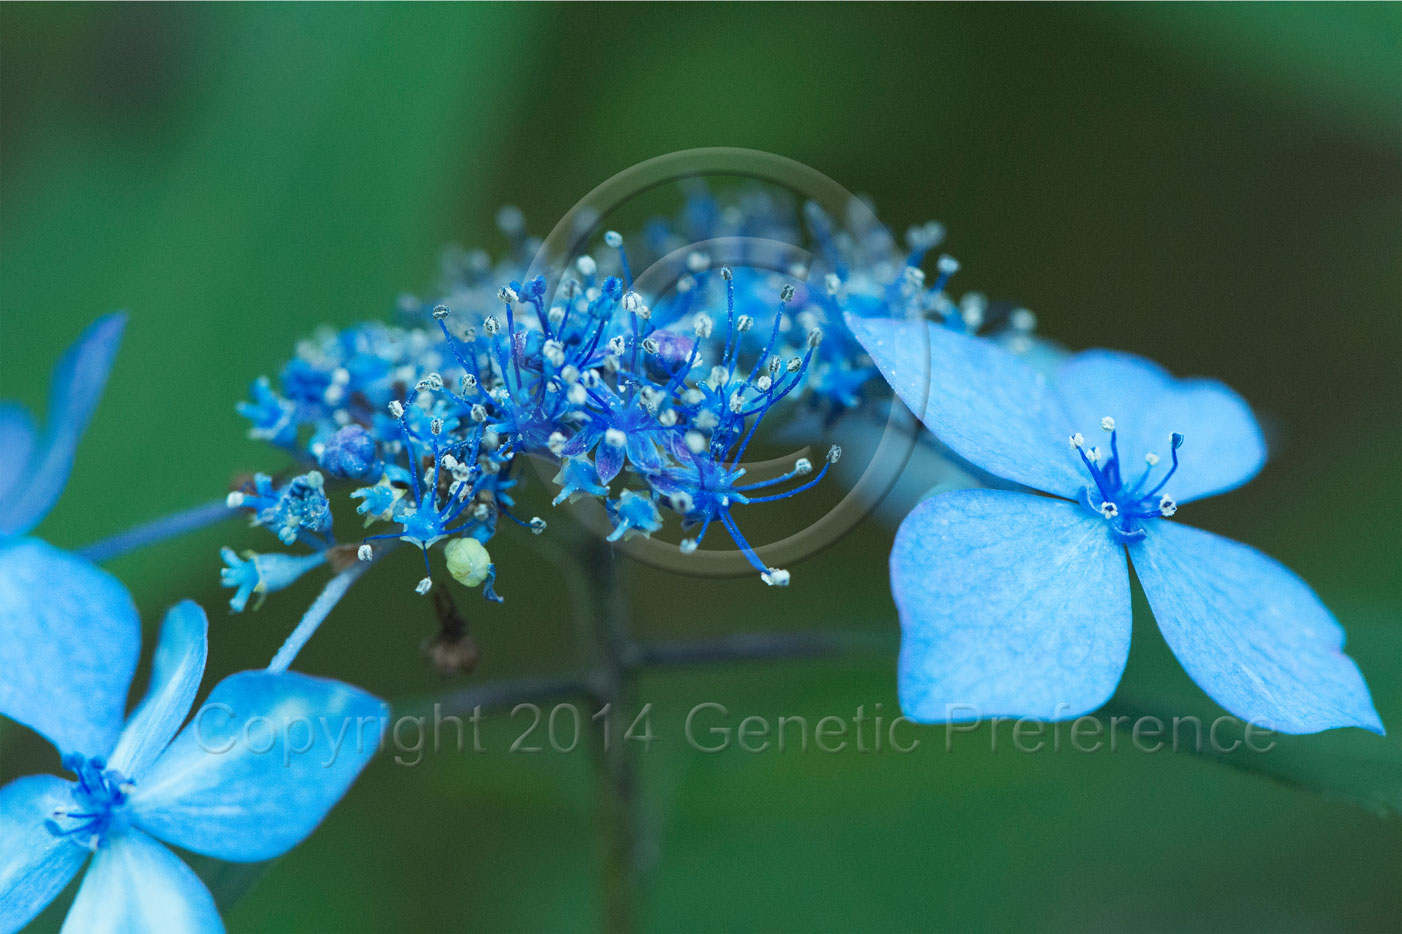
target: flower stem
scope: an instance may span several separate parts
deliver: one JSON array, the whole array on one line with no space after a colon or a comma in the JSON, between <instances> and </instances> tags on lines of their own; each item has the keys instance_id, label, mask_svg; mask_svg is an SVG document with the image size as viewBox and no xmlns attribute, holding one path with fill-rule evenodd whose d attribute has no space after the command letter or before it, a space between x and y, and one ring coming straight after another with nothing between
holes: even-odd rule
<instances>
[{"instance_id":1,"label":"flower stem","mask_svg":"<svg viewBox=\"0 0 1402 934\"><path fill-rule=\"evenodd\" d=\"M193 531L235 515L239 511L229 507L225 499L213 501L144 523L91 544L79 550L79 554L91 561L101 563L147 546Z\"/></svg>"},{"instance_id":2,"label":"flower stem","mask_svg":"<svg viewBox=\"0 0 1402 934\"><path fill-rule=\"evenodd\" d=\"M268 672L281 673L288 669L299 653L350 587L364 572L373 563L373 559L369 561L358 560L349 564L330 580L306 612L297 626L280 648L267 667ZM381 553L390 549L382 548Z\"/></svg>"},{"instance_id":3,"label":"flower stem","mask_svg":"<svg viewBox=\"0 0 1402 934\"><path fill-rule=\"evenodd\" d=\"M635 906L642 891L639 876L639 827L636 763L624 735L629 726L635 688L633 674L639 654L628 629L626 597L620 583L614 553L606 543L591 536L574 552L580 555L585 577L591 588L593 659L590 688L601 708L607 710L603 743L593 743L599 820L603 845L603 929L624 934L636 928Z\"/></svg>"}]
</instances>

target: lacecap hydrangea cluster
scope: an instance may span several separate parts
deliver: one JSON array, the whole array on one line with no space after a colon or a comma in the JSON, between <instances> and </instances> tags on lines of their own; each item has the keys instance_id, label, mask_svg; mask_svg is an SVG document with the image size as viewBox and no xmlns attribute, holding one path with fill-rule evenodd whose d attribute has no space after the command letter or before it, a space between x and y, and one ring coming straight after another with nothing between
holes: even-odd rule
<instances>
[{"instance_id":1,"label":"lacecap hydrangea cluster","mask_svg":"<svg viewBox=\"0 0 1402 934\"><path fill-rule=\"evenodd\" d=\"M614 529L609 540L656 532L671 513L688 533L679 545L684 553L698 549L714 523L722 527L768 585L787 586L790 573L761 563L736 520L743 508L787 499L819 483L842 453L834 444L819 466L800 458L780 477L750 482L740 462L761 424L780 410L801 411L827 426L858 409L887 402L890 390L844 322L844 315L931 319L963 332L983 331L1013 342L1027 340L1035 322L1025 309L995 309L977 293L953 302L944 290L958 263L941 255L928 282L922 266L944 233L934 222L909 230L904 248L863 210L839 225L820 209L752 192L725 203L702 191L689 197L679 218L650 222L639 236L606 231L596 255L579 255L557 281L523 277L541 242L527 235L520 211L506 207L496 218L511 247L496 264L482 250L445 252L442 294L436 299L400 298L396 323L369 322L302 341L275 381L260 377L238 410L251 424L251 435L288 450L312 470L280 481L262 474L229 498L287 545L309 546L307 555L225 553L224 584L235 589L234 610L295 580L336 546L329 495L342 486L373 533L359 541L358 557L370 561L379 542L401 540L423 551L426 571L417 592L433 587L429 550L443 541L448 574L496 601L496 570L486 546L504 524L543 533L546 521L518 514L513 496L525 455L547 458L556 466L554 504L590 496L602 501ZM746 263L747 243L805 244L801 260L777 269ZM654 295L641 292L633 272L679 253L684 268ZM728 264L687 244L740 244Z\"/></svg>"}]
</instances>

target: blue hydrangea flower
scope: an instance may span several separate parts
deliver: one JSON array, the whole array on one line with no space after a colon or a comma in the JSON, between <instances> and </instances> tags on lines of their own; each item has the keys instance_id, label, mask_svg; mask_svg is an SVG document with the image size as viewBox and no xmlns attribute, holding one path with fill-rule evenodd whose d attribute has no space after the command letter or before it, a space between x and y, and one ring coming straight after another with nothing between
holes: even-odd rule
<instances>
[{"instance_id":1,"label":"blue hydrangea flower","mask_svg":"<svg viewBox=\"0 0 1402 934\"><path fill-rule=\"evenodd\" d=\"M245 489L231 493L228 498L230 508L244 507L253 511L253 523L268 528L287 546L302 541L322 550L333 543L328 536L332 529L332 517L329 500L324 490L324 477L319 471L309 471L278 487L270 476L259 472Z\"/></svg>"},{"instance_id":2,"label":"blue hydrangea flower","mask_svg":"<svg viewBox=\"0 0 1402 934\"><path fill-rule=\"evenodd\" d=\"M986 472L1051 496L1004 490L968 490L941 494L921 503L903 522L891 557L892 587L903 625L899 683L903 710L917 720L938 722L997 716L1074 717L1097 708L1112 695L1127 660L1131 628L1128 553L1166 641L1192 678L1228 712L1283 732L1304 733L1352 725L1383 732L1364 680L1343 648L1344 631L1308 585L1280 564L1249 547L1170 520L1183 505L1235 488L1253 477L1267 457L1262 435L1247 404L1224 385L1201 379L1177 380L1152 362L1127 354L1093 350L1070 357L1049 380L997 344L924 323L852 321L852 327L897 392L951 451Z\"/></svg>"},{"instance_id":3,"label":"blue hydrangea flower","mask_svg":"<svg viewBox=\"0 0 1402 934\"><path fill-rule=\"evenodd\" d=\"M25 658L24 670L6 668L0 712L32 726L53 742L74 782L50 775L27 776L0 788L0 933L17 932L53 899L92 857L63 930L216 932L224 930L210 892L165 843L230 861L260 861L279 856L306 837L341 797L377 748L385 711L380 700L348 685L295 673L241 672L220 681L191 723L181 730L202 680L207 650L207 623L202 609L187 600L171 609L163 622L147 696L124 723L124 705L139 648L140 625L126 590L114 581L100 588L59 586L1 592L0 658ZM30 573L46 573L51 561L46 545L22 544L15 560ZM354 738L363 720L375 726L372 739ZM353 738L332 748L342 723Z\"/></svg>"},{"instance_id":4,"label":"blue hydrangea flower","mask_svg":"<svg viewBox=\"0 0 1402 934\"><path fill-rule=\"evenodd\" d=\"M258 609L268 593L276 592L289 586L310 570L325 562L326 552L316 552L304 555L264 554L247 551L240 555L225 546L220 553L226 566L221 572L221 586L236 589L229 606L234 614L243 612L251 596L256 595L254 610Z\"/></svg>"}]
</instances>

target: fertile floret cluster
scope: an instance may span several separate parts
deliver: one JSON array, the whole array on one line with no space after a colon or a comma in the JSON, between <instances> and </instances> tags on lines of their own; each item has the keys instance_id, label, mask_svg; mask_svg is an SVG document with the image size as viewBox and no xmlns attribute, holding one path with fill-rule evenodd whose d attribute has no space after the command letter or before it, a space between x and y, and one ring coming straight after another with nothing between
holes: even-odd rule
<instances>
[{"instance_id":1,"label":"fertile floret cluster","mask_svg":"<svg viewBox=\"0 0 1402 934\"><path fill-rule=\"evenodd\" d=\"M944 234L934 223L911 230L902 251L882 226L851 221L842 229L813 204L800 209L754 192L725 205L701 191L675 221L653 221L637 239L606 232L600 258L581 254L556 279L523 276L540 243L526 236L519 210L503 209L497 222L512 244L506 260L494 266L484 253L453 250L444 255L445 286L439 300L399 299L399 324L369 323L302 341L275 386L261 378L239 410L252 424L251 434L287 449L318 469L277 486L264 476L234 498L289 545L299 540L323 549L331 544L323 484L344 483L367 522L395 527L365 539L358 555L371 559L377 541L399 539L422 549L428 573L416 588L423 594L433 585L427 550L444 539L489 543L503 520L541 534L545 520L517 515L512 495L524 453L555 463L556 504L590 496L602 501L613 526L611 540L656 532L669 512L695 533L681 540L682 551L695 552L714 523L722 526L768 585L787 585L789 574L762 563L736 523L738 507L786 499L821 482L841 451L833 445L816 474L806 458L780 477L748 482L741 461L761 422L779 407L800 406L826 425L888 392L872 361L844 324L844 315L935 319L964 332L986 327L1015 337L1031 330L1030 312L993 313L979 295L954 304L943 291L958 263L941 256L929 284L919 267ZM448 561L450 573L494 599L495 569L482 547L470 562Z\"/></svg>"}]
</instances>

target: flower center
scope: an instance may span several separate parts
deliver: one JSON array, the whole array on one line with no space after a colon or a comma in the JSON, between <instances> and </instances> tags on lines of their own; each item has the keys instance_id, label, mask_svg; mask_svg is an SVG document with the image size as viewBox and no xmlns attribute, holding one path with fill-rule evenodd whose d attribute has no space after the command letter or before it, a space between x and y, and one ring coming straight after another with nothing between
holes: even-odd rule
<instances>
[{"instance_id":1,"label":"flower center","mask_svg":"<svg viewBox=\"0 0 1402 934\"><path fill-rule=\"evenodd\" d=\"M1085 437L1078 431L1069 438L1094 482L1083 489L1082 498L1088 508L1104 517L1117 537L1125 541L1141 540L1146 534L1144 524L1149 520L1173 515L1177 509L1177 503L1163 489L1179 468L1178 451L1185 437L1176 431L1170 436L1171 464L1155 483L1154 476L1161 459L1155 452L1147 453L1144 458L1145 466L1142 471L1128 470L1120 455L1115 419L1108 416L1101 419L1100 427L1110 434L1110 450L1107 455L1097 447L1086 448Z\"/></svg>"},{"instance_id":2,"label":"flower center","mask_svg":"<svg viewBox=\"0 0 1402 934\"><path fill-rule=\"evenodd\" d=\"M46 828L56 836L68 838L71 842L89 849L96 849L105 835L123 820L122 809L135 786L118 771L106 768L106 761L101 757L88 758L80 755L68 755L63 760L64 767L77 775L77 781L72 790L72 806L55 810L46 822Z\"/></svg>"}]
</instances>

